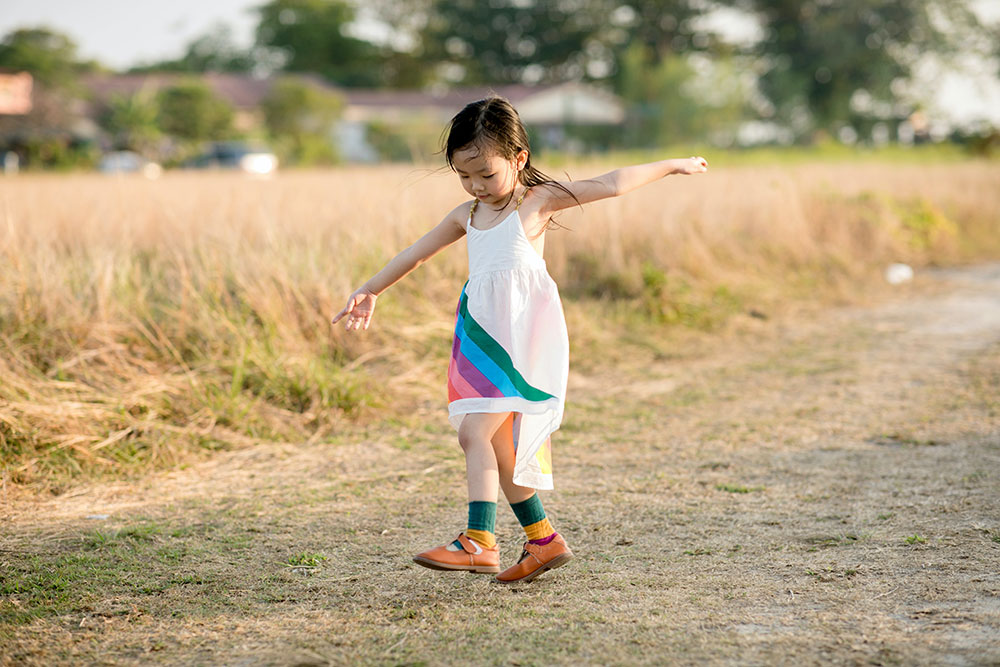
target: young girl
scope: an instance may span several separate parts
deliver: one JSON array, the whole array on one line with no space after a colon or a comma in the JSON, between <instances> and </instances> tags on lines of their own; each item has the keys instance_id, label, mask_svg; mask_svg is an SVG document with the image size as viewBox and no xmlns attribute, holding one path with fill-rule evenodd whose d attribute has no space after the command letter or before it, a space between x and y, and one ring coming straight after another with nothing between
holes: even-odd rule
<instances>
[{"instance_id":1,"label":"young girl","mask_svg":"<svg viewBox=\"0 0 1000 667\"><path fill-rule=\"evenodd\" d=\"M333 324L346 317L347 331L369 328L377 296L443 248L467 235L470 276L459 298L451 359L448 371L449 416L465 454L469 503L468 528L454 541L414 556L414 562L433 569L499 573L499 553L494 532L499 486L528 536L519 561L496 577L501 583L528 581L571 560L572 552L550 523L535 490L552 488L549 436L561 423L568 375L568 339L559 295L542 259L545 235L553 214L568 207L622 194L670 174L697 174L708 170L704 158L676 159L622 168L587 181L553 182L531 165L527 134L514 108L503 98L491 97L467 105L450 123L445 150L447 162L473 200L457 206L438 225L398 255L348 298L346 307L332 319Z\"/></svg>"}]
</instances>

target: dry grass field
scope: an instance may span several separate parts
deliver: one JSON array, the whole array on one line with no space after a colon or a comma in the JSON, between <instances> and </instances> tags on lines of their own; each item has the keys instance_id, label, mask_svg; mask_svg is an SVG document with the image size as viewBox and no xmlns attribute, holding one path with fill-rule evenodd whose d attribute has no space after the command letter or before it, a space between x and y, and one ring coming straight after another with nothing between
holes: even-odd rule
<instances>
[{"instance_id":1,"label":"dry grass field","mask_svg":"<svg viewBox=\"0 0 1000 667\"><path fill-rule=\"evenodd\" d=\"M326 325L352 288L464 198L453 175L432 169L380 168L285 174L266 182L231 175L171 174L157 182L96 176L28 176L0 181L0 449L3 479L12 484L57 487L78 475L137 473L180 465L208 452L266 441L323 441L344 421L407 413L419 400L438 400L455 299L466 272L464 251L451 248L382 298L375 328L364 337L348 336ZM875 287L887 262L905 261L921 266L1000 256L995 214L1000 208L1000 166L984 161L936 166L851 164L746 167L718 170L705 177L673 179L563 216L547 247L547 262L566 299L575 364L614 363L622 337L640 346L671 331L719 331L741 313L775 313L788 304L854 302ZM569 169L576 179L602 172L605 166L585 164Z\"/></svg>"},{"instance_id":2,"label":"dry grass field","mask_svg":"<svg viewBox=\"0 0 1000 667\"><path fill-rule=\"evenodd\" d=\"M455 299L467 269L461 247L447 250L381 299L372 331L350 336L326 323L353 287L462 199L454 176L433 170L386 168L286 174L264 182L227 175L169 174L159 181L72 176L25 176L0 183L0 664L695 664L994 664L1000 661L1000 476L1000 270L993 264L957 270L932 269L1000 257L1000 164L972 162L946 165L823 164L719 169L702 178L669 179L622 198L566 213L547 244L548 264L564 295L573 349L568 416L555 442L557 488L543 499L578 558L530 585L503 588L482 577L444 575L413 566L409 555L454 536L464 521L463 462L445 417L443 383ZM501 506L497 527L505 564L517 557L520 535L511 513ZM917 266L916 282L889 290L880 273L893 260ZM577 179L601 172L602 164L581 164L568 170Z\"/></svg>"}]
</instances>

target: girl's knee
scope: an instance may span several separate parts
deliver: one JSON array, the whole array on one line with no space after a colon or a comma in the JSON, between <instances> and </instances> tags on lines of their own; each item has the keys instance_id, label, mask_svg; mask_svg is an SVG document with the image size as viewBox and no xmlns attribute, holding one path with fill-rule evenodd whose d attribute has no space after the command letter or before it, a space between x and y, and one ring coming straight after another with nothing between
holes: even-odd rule
<instances>
[{"instance_id":1,"label":"girl's knee","mask_svg":"<svg viewBox=\"0 0 1000 667\"><path fill-rule=\"evenodd\" d=\"M476 447L480 446L491 447L491 441L499 429L503 429L505 424L513 417L509 414L500 413L496 414L472 414L466 415L459 427L458 432L459 443L465 452L471 447Z\"/></svg>"},{"instance_id":2,"label":"girl's knee","mask_svg":"<svg viewBox=\"0 0 1000 667\"><path fill-rule=\"evenodd\" d=\"M471 428L469 427L463 422L458 431L458 437L459 443L464 452L468 452L470 448L475 447L482 439L477 429Z\"/></svg>"}]
</instances>

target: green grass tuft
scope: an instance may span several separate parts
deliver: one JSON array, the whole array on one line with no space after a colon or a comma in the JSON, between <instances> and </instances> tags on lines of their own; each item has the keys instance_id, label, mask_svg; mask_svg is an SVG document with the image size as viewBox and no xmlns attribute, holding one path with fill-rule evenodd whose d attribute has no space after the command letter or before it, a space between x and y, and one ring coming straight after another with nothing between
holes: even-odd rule
<instances>
[{"instance_id":1,"label":"green grass tuft","mask_svg":"<svg viewBox=\"0 0 1000 667\"><path fill-rule=\"evenodd\" d=\"M747 487L742 485L723 483L715 485L716 490L724 491L729 493L746 494L765 490L765 487L761 486L751 487Z\"/></svg>"},{"instance_id":2,"label":"green grass tuft","mask_svg":"<svg viewBox=\"0 0 1000 667\"><path fill-rule=\"evenodd\" d=\"M328 559L325 555L317 553L302 553L292 556L287 559L286 564L293 567L317 567Z\"/></svg>"}]
</instances>

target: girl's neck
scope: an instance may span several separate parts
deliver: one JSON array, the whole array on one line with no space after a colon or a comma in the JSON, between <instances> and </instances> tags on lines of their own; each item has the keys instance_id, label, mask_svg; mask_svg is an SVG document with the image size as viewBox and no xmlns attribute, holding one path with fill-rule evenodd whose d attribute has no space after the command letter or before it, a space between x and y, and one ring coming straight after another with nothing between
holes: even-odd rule
<instances>
[{"instance_id":1,"label":"girl's neck","mask_svg":"<svg viewBox=\"0 0 1000 667\"><path fill-rule=\"evenodd\" d=\"M514 190L509 195L504 203L502 207L495 207L484 202L480 202L483 208L491 212L498 213L502 213L510 207L512 203L515 203L523 192L518 192L518 186L516 186Z\"/></svg>"}]
</instances>

